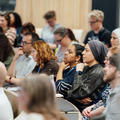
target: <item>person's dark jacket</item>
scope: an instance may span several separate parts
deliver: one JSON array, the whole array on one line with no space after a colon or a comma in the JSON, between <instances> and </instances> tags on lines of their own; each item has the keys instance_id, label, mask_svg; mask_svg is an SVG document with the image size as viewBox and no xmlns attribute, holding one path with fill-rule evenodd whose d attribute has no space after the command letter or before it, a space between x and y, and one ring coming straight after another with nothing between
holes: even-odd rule
<instances>
[{"instance_id":1,"label":"person's dark jacket","mask_svg":"<svg viewBox=\"0 0 120 120\"><path fill-rule=\"evenodd\" d=\"M92 101L95 101L97 98L102 89L104 88L105 84L103 80L104 75L104 71L102 66L98 64L95 65L91 67L86 66L84 69L82 74L80 75L76 74L74 80L72 87L68 92L67 98L78 99L80 100L88 97L92 99Z\"/></svg>"},{"instance_id":2,"label":"person's dark jacket","mask_svg":"<svg viewBox=\"0 0 120 120\"><path fill-rule=\"evenodd\" d=\"M74 76L76 72L76 66L74 66L71 70L70 67L69 67L63 71L63 79L58 80L56 83L56 88L57 92L63 95L66 95L67 91L72 87L72 84L74 80Z\"/></svg>"},{"instance_id":3,"label":"person's dark jacket","mask_svg":"<svg viewBox=\"0 0 120 120\"><path fill-rule=\"evenodd\" d=\"M88 32L85 38L84 43L85 44L89 43L88 42L88 41L95 40L96 36L98 39L99 40L109 47L111 47L111 43L110 40L111 36L111 32L109 31L105 28L103 28L103 30L102 28L98 34L97 34L92 30Z\"/></svg>"},{"instance_id":4,"label":"person's dark jacket","mask_svg":"<svg viewBox=\"0 0 120 120\"><path fill-rule=\"evenodd\" d=\"M40 67L40 65L37 65L33 71L33 73L44 73L48 75L55 75L55 77L59 69L59 66L55 60L51 60L45 64L44 67L45 68L39 69Z\"/></svg>"}]
</instances>

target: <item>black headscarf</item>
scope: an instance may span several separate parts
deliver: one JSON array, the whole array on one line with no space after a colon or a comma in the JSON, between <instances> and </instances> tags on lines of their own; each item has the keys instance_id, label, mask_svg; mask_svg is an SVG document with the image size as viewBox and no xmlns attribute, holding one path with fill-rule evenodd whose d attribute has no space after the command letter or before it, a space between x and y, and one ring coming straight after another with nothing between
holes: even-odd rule
<instances>
[{"instance_id":1,"label":"black headscarf","mask_svg":"<svg viewBox=\"0 0 120 120\"><path fill-rule=\"evenodd\" d=\"M93 41L89 41L88 44L92 52L94 57L96 60L97 62L98 60L99 64L102 64L100 65L104 66L104 61L108 51L108 49L103 43L98 40L91 40Z\"/></svg>"}]
</instances>

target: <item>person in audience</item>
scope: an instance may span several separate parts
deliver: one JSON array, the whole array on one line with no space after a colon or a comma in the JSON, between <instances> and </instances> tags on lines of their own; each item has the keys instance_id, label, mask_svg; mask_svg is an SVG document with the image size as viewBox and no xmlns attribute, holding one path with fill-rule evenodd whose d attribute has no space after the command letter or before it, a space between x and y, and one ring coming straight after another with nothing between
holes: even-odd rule
<instances>
[{"instance_id":1,"label":"person in audience","mask_svg":"<svg viewBox=\"0 0 120 120\"><path fill-rule=\"evenodd\" d=\"M3 13L5 14L0 14L0 27L2 27L3 31L3 32L7 37L9 40L9 41L13 47L16 37L16 32L15 28L10 27L10 17L8 13Z\"/></svg>"},{"instance_id":2,"label":"person in audience","mask_svg":"<svg viewBox=\"0 0 120 120\"><path fill-rule=\"evenodd\" d=\"M33 24L28 22L29 23L26 23L22 26L21 31L22 36L23 35L27 33L32 33L32 38L37 40L34 41L39 40L43 40L43 39L39 37L40 36L36 33L35 26Z\"/></svg>"},{"instance_id":3,"label":"person in audience","mask_svg":"<svg viewBox=\"0 0 120 120\"><path fill-rule=\"evenodd\" d=\"M119 53L112 55L109 59L109 60L104 69L105 73L104 81L110 83L110 85L112 89L109 96L107 103L106 112L106 120L119 120L120 118L120 110L119 112L120 106L120 53Z\"/></svg>"},{"instance_id":4,"label":"person in audience","mask_svg":"<svg viewBox=\"0 0 120 120\"><path fill-rule=\"evenodd\" d=\"M107 30L107 29L103 27L104 13L100 10L93 10L89 13L89 17L88 15L89 22L91 29L87 34L84 41L84 44L86 44L89 42L87 41L96 40L94 39L99 40L104 43L107 47L111 47L110 39L111 33L111 32Z\"/></svg>"},{"instance_id":5,"label":"person in audience","mask_svg":"<svg viewBox=\"0 0 120 120\"><path fill-rule=\"evenodd\" d=\"M21 34L23 35L27 33L35 33L36 32L35 27L32 23L29 22L24 24L23 25L21 29Z\"/></svg>"},{"instance_id":6,"label":"person in audience","mask_svg":"<svg viewBox=\"0 0 120 120\"><path fill-rule=\"evenodd\" d=\"M55 39L58 44L59 44L56 54L58 60L58 64L59 63L63 62L64 58L64 54L66 50L69 46L70 45L74 43L78 43L77 42L73 33L73 32L70 31L70 30L63 27L59 27L61 28L56 29L54 33Z\"/></svg>"},{"instance_id":7,"label":"person in audience","mask_svg":"<svg viewBox=\"0 0 120 120\"><path fill-rule=\"evenodd\" d=\"M3 63L0 62L0 110L1 108L0 113L0 120L13 120L13 114L12 107L10 101L9 101L7 96L4 91L4 88L2 87L6 77L7 73L6 69Z\"/></svg>"},{"instance_id":8,"label":"person in audience","mask_svg":"<svg viewBox=\"0 0 120 120\"><path fill-rule=\"evenodd\" d=\"M20 109L24 111L24 114L16 120L66 120L66 119L63 115L58 109L56 106L55 95L55 93L52 85L50 81L50 77L44 74L34 74L30 76L29 76L24 79L20 85L21 89L19 92L18 98Z\"/></svg>"},{"instance_id":9,"label":"person in audience","mask_svg":"<svg viewBox=\"0 0 120 120\"><path fill-rule=\"evenodd\" d=\"M7 70L10 65L12 61L14 56L14 52L12 47L8 39L4 34L0 33L0 61L4 63Z\"/></svg>"},{"instance_id":10,"label":"person in audience","mask_svg":"<svg viewBox=\"0 0 120 120\"><path fill-rule=\"evenodd\" d=\"M104 90L100 93L99 98L101 95L101 100L100 100L96 103L86 108L82 111L83 116L83 120L90 120L88 119L96 117L100 115L101 115L106 107L108 97L110 93L111 89L110 85L108 84L107 84ZM116 45L115 47L111 47L108 52L106 58L104 62L106 64L108 64L109 59L112 55L116 54L119 50L119 49Z\"/></svg>"},{"instance_id":11,"label":"person in audience","mask_svg":"<svg viewBox=\"0 0 120 120\"><path fill-rule=\"evenodd\" d=\"M98 96L101 91L105 86L106 85L103 80L104 74L103 65L104 67L104 61L107 54L108 49L106 47L102 42L94 40L91 41L90 40L86 46L85 45L85 50L83 52L83 62L87 64L86 66L79 70L80 72L81 73L82 71L82 74L76 74L75 75L73 83L72 88L69 89L67 93L67 99L69 100L78 107L81 112L82 112L82 110L91 105L97 100ZM88 102L86 103L82 102L86 99L88 99Z\"/></svg>"},{"instance_id":12,"label":"person in audience","mask_svg":"<svg viewBox=\"0 0 120 120\"><path fill-rule=\"evenodd\" d=\"M111 45L112 47L116 46L120 46L120 28L118 28L112 31L111 40Z\"/></svg>"},{"instance_id":13,"label":"person in audience","mask_svg":"<svg viewBox=\"0 0 120 120\"><path fill-rule=\"evenodd\" d=\"M32 52L31 54L36 62L37 62L37 64L34 70L33 71L33 72L38 73L45 73L49 75L55 75L55 77L58 71L59 67L56 61L57 58L56 57L54 53L50 47L46 42L42 41L38 40L40 41L34 42L34 44L32 46Z\"/></svg>"},{"instance_id":14,"label":"person in audience","mask_svg":"<svg viewBox=\"0 0 120 120\"><path fill-rule=\"evenodd\" d=\"M14 57L10 66L8 69L8 73L9 77L8 82L16 84L19 84L20 80L23 79L23 78L31 73L36 65L36 63L31 55L32 43L34 43L33 38L32 40L32 35L31 33L27 33L23 36L22 45L21 43L22 47L20 48L18 48L18 50Z\"/></svg>"},{"instance_id":15,"label":"person in audience","mask_svg":"<svg viewBox=\"0 0 120 120\"><path fill-rule=\"evenodd\" d=\"M72 44L72 45L68 47L67 51L65 53L64 58L64 62L61 63L59 70L57 74L56 81L57 81L56 84L56 88L57 92L63 94L65 96L68 89L72 87L72 84L74 80L74 76L76 72L76 66L78 63L81 64L79 63L83 64L82 61L83 63L82 53L84 49L84 47L79 44Z\"/></svg>"},{"instance_id":16,"label":"person in audience","mask_svg":"<svg viewBox=\"0 0 120 120\"><path fill-rule=\"evenodd\" d=\"M41 38L50 45L51 48L54 49L57 47L56 42L54 36L54 31L61 26L60 24L56 23L56 15L55 11L48 11L44 16L45 21L46 19L47 24L43 29L41 34Z\"/></svg>"},{"instance_id":17,"label":"person in audience","mask_svg":"<svg viewBox=\"0 0 120 120\"><path fill-rule=\"evenodd\" d=\"M19 14L15 12L9 12L10 20L10 27L12 27L16 29L16 35L17 33L14 45L15 47L19 47L21 43L22 39L21 32L22 22L21 18Z\"/></svg>"}]
</instances>

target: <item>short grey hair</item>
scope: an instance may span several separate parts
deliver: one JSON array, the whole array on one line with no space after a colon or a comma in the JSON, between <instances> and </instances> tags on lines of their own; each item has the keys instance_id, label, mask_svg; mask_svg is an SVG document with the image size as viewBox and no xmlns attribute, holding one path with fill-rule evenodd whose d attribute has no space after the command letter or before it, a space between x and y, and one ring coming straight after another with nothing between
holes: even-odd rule
<instances>
[{"instance_id":1,"label":"short grey hair","mask_svg":"<svg viewBox=\"0 0 120 120\"><path fill-rule=\"evenodd\" d=\"M60 27L54 31L54 34L58 34L62 37L65 37L63 36L68 35L68 30L64 27Z\"/></svg>"}]
</instances>

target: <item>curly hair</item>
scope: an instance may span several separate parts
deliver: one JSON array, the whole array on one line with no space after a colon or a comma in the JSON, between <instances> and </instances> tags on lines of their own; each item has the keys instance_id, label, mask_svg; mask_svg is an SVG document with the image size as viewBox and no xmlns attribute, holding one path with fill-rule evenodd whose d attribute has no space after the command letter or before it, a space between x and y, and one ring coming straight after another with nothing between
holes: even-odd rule
<instances>
[{"instance_id":1,"label":"curly hair","mask_svg":"<svg viewBox=\"0 0 120 120\"><path fill-rule=\"evenodd\" d=\"M51 60L56 60L57 58L54 53L50 47L46 42L39 40L35 42L34 42L32 46L37 52L36 59L37 57L37 64L41 65L40 66L40 68L43 68L45 63L49 62Z\"/></svg>"}]
</instances>

